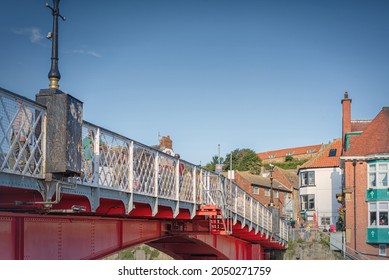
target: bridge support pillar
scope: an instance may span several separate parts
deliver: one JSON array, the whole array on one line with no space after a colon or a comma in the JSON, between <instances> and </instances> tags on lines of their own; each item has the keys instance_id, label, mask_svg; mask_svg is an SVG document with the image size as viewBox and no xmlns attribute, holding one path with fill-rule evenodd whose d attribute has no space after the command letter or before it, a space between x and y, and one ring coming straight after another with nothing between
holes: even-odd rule
<instances>
[{"instance_id":1,"label":"bridge support pillar","mask_svg":"<svg viewBox=\"0 0 389 280\"><path fill-rule=\"evenodd\" d=\"M36 101L41 104L47 107L46 138L46 152L46 167L45 165L46 173L57 174L61 177L79 175L81 172L82 135L82 121L83 103L70 95L63 92L57 89L42 89L36 96Z\"/></svg>"}]
</instances>

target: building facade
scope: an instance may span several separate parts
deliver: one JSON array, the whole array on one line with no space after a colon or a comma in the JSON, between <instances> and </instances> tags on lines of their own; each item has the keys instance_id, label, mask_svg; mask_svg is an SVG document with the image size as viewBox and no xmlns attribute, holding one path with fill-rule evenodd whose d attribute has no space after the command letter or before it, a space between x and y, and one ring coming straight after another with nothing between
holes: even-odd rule
<instances>
[{"instance_id":1,"label":"building facade","mask_svg":"<svg viewBox=\"0 0 389 280\"><path fill-rule=\"evenodd\" d=\"M275 163L280 162L285 162L288 157L292 157L294 161L299 161L308 160L312 158L318 154L321 150L323 148L323 144L317 144L319 145L314 145L299 147L289 148L277 150L262 152L257 154L260 159L261 159L263 164Z\"/></svg>"},{"instance_id":2,"label":"building facade","mask_svg":"<svg viewBox=\"0 0 389 280\"><path fill-rule=\"evenodd\" d=\"M340 205L337 199L337 194L342 194L342 185L341 181L342 177L339 162L342 150L342 139L335 139L332 143L325 145L321 152L298 169L299 183L299 193L300 213L302 213L302 219L306 222L315 227L328 230L336 225L339 221L339 216L338 209Z\"/></svg>"},{"instance_id":3,"label":"building facade","mask_svg":"<svg viewBox=\"0 0 389 280\"><path fill-rule=\"evenodd\" d=\"M292 217L293 213L294 201L293 194L293 190L286 186L276 178L276 174L278 168L276 166L273 178L273 187L271 187L271 181L269 176L263 177L265 176L251 174L247 171L235 171L233 181L243 189L250 194L264 206L270 205L271 191L273 191L273 198L274 206L280 209L280 215L286 218Z\"/></svg>"},{"instance_id":4,"label":"building facade","mask_svg":"<svg viewBox=\"0 0 389 280\"><path fill-rule=\"evenodd\" d=\"M346 93L342 101L343 115L343 155L341 158L341 164L344 176L343 195L343 201L345 208L345 220L346 240L349 253L357 252L371 259L387 259L389 256L387 250L389 243L389 226L388 222L389 210L389 187L388 183L389 171L389 107L384 107L372 121L363 121L365 127L359 128L359 131L353 131L353 123L351 120L351 100Z\"/></svg>"}]
</instances>

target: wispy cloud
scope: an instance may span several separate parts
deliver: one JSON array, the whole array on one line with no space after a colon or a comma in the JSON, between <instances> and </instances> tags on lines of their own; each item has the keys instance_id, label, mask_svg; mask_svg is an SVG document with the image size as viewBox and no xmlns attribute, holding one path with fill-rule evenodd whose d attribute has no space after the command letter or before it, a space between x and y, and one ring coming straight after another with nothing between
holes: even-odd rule
<instances>
[{"instance_id":1,"label":"wispy cloud","mask_svg":"<svg viewBox=\"0 0 389 280\"><path fill-rule=\"evenodd\" d=\"M44 37L41 33L40 29L36 27L28 27L30 28L14 29L13 31L15 34L25 36L29 38L32 43L39 43Z\"/></svg>"},{"instance_id":2,"label":"wispy cloud","mask_svg":"<svg viewBox=\"0 0 389 280\"><path fill-rule=\"evenodd\" d=\"M81 49L75 49L77 50L66 51L66 53L68 53L83 54L93 56L99 58L103 57L102 56L102 55L93 50Z\"/></svg>"}]
</instances>

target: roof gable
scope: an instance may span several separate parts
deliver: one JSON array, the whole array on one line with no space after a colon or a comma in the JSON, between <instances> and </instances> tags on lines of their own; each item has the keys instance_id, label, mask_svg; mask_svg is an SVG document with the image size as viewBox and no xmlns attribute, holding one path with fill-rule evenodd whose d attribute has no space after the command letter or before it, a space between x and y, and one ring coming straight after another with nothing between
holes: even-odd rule
<instances>
[{"instance_id":1,"label":"roof gable","mask_svg":"<svg viewBox=\"0 0 389 280\"><path fill-rule=\"evenodd\" d=\"M318 155L307 162L300 167L300 169L309 168L317 168L338 167L339 165L339 160L341 155L342 149L342 140L340 139L335 139L332 143L328 144Z\"/></svg>"},{"instance_id":2,"label":"roof gable","mask_svg":"<svg viewBox=\"0 0 389 280\"><path fill-rule=\"evenodd\" d=\"M252 174L247 171L238 171L241 177L242 177L252 185L261 187L265 187L270 188L270 178ZM285 192L291 192L291 190L286 187L286 186L276 179L274 179L273 182L273 189L278 190Z\"/></svg>"},{"instance_id":3,"label":"roof gable","mask_svg":"<svg viewBox=\"0 0 389 280\"><path fill-rule=\"evenodd\" d=\"M364 131L368 126L371 122L371 120L352 120L351 123L351 132Z\"/></svg>"},{"instance_id":4,"label":"roof gable","mask_svg":"<svg viewBox=\"0 0 389 280\"><path fill-rule=\"evenodd\" d=\"M362 134L354 138L351 144L349 149L344 153L344 156L363 156L382 153L389 153L389 107L384 107L363 132Z\"/></svg>"}]
</instances>

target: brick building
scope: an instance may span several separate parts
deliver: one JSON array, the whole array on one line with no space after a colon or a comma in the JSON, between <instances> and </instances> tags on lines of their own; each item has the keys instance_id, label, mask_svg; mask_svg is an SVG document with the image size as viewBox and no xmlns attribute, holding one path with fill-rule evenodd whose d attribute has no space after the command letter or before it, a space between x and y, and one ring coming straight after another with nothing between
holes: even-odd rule
<instances>
[{"instance_id":1,"label":"brick building","mask_svg":"<svg viewBox=\"0 0 389 280\"><path fill-rule=\"evenodd\" d=\"M320 152L323 147L323 144L317 144L319 145L314 145L298 147L282 149L258 153L257 155L261 159L263 164L275 163L280 162L285 162L287 157L289 156L293 157L293 160L298 161L309 160Z\"/></svg>"},{"instance_id":2,"label":"brick building","mask_svg":"<svg viewBox=\"0 0 389 280\"><path fill-rule=\"evenodd\" d=\"M252 174L247 171L234 171L234 182L251 195L263 205L268 206L270 202L271 188L270 180L269 176L265 177L261 175L256 175ZM273 174L273 198L275 207L279 207L281 216L290 217L293 215L294 208L293 189L292 183L288 180L284 173L279 168L275 167Z\"/></svg>"},{"instance_id":3,"label":"brick building","mask_svg":"<svg viewBox=\"0 0 389 280\"><path fill-rule=\"evenodd\" d=\"M342 101L343 154L341 158L341 164L343 171L344 180L343 191L343 201L345 208L345 220L346 240L349 253L355 251L372 259L382 259L388 257L387 249L389 242L389 226L388 222L389 210L389 188L388 184L389 170L389 107L384 107L372 121L351 121L351 100L346 92Z\"/></svg>"}]
</instances>

